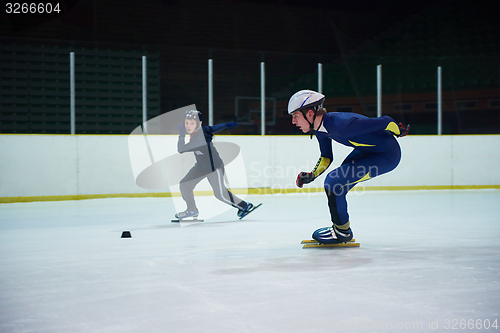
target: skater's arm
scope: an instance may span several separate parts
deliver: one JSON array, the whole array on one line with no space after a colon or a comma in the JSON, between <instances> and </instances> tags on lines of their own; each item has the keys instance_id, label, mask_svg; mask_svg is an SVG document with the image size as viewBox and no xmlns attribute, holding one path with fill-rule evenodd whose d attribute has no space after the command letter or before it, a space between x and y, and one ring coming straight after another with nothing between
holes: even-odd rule
<instances>
[{"instance_id":1,"label":"skater's arm","mask_svg":"<svg viewBox=\"0 0 500 333\"><path fill-rule=\"evenodd\" d=\"M310 172L300 172L296 180L296 185L302 189L303 185L312 182L316 178L322 174L330 165L333 160L333 155L331 139L328 136L328 134L321 132L316 132L316 136L318 140L320 147L321 155L313 170Z\"/></svg>"},{"instance_id":2,"label":"skater's arm","mask_svg":"<svg viewBox=\"0 0 500 333\"><path fill-rule=\"evenodd\" d=\"M191 151L195 150L194 149L194 147L192 147L192 143L190 141L187 145L185 142L185 138L180 136L178 140L177 149L180 154Z\"/></svg>"},{"instance_id":3,"label":"skater's arm","mask_svg":"<svg viewBox=\"0 0 500 333\"><path fill-rule=\"evenodd\" d=\"M300 188L302 188L304 184L307 184L311 182L320 175L328 168L331 163L331 159L321 156L316 165L314 169L310 172L300 172L296 180L296 185Z\"/></svg>"},{"instance_id":4,"label":"skater's arm","mask_svg":"<svg viewBox=\"0 0 500 333\"><path fill-rule=\"evenodd\" d=\"M319 176L328 168L331 163L330 159L322 156L318 161L314 169L310 172L300 172L296 180L296 185L301 188L302 188L304 184L307 184L311 182Z\"/></svg>"},{"instance_id":5,"label":"skater's arm","mask_svg":"<svg viewBox=\"0 0 500 333\"><path fill-rule=\"evenodd\" d=\"M195 151L206 145L206 142L205 142L203 133L195 133L191 136L191 140L186 144L185 141L185 137L183 136L179 136L177 148L178 152L182 154L182 153Z\"/></svg>"},{"instance_id":6,"label":"skater's arm","mask_svg":"<svg viewBox=\"0 0 500 333\"><path fill-rule=\"evenodd\" d=\"M186 151L185 144L185 138L186 132L184 124L180 123L177 126L179 134L177 149L179 153L183 153Z\"/></svg>"},{"instance_id":7,"label":"skater's arm","mask_svg":"<svg viewBox=\"0 0 500 333\"><path fill-rule=\"evenodd\" d=\"M328 136L325 132L316 132L316 136L319 144L321 155L319 159L311 173L312 173L315 178L321 175L330 165L333 160L332 140Z\"/></svg>"},{"instance_id":8,"label":"skater's arm","mask_svg":"<svg viewBox=\"0 0 500 333\"><path fill-rule=\"evenodd\" d=\"M213 135L214 134L225 129L229 129L231 130L236 127L238 127L238 124L234 122L229 122L231 123L223 123L212 126L206 126L204 127L206 131L207 131Z\"/></svg>"},{"instance_id":9,"label":"skater's arm","mask_svg":"<svg viewBox=\"0 0 500 333\"><path fill-rule=\"evenodd\" d=\"M320 152L322 157L326 157L330 159L330 160L334 160L333 159L332 140L327 133L323 132L318 132L318 130L315 134L318 141L319 145Z\"/></svg>"},{"instance_id":10,"label":"skater's arm","mask_svg":"<svg viewBox=\"0 0 500 333\"><path fill-rule=\"evenodd\" d=\"M331 160L328 158L321 156L318 161L311 173L315 176L313 177L316 178L322 174L330 165L331 164Z\"/></svg>"}]
</instances>

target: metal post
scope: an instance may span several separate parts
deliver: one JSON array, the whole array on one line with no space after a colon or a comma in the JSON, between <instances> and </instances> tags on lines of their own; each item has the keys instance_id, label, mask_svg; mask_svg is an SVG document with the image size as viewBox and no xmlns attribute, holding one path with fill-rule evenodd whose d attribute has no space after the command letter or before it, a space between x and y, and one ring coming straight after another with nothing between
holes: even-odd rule
<instances>
[{"instance_id":1,"label":"metal post","mask_svg":"<svg viewBox=\"0 0 500 333\"><path fill-rule=\"evenodd\" d=\"M213 127L213 63L212 59L209 59L208 62L208 105L209 121L208 125Z\"/></svg>"},{"instance_id":2,"label":"metal post","mask_svg":"<svg viewBox=\"0 0 500 333\"><path fill-rule=\"evenodd\" d=\"M442 89L441 70L441 66L438 66L437 69L437 108L438 112L437 119L437 133L438 135L442 135Z\"/></svg>"},{"instance_id":3,"label":"metal post","mask_svg":"<svg viewBox=\"0 0 500 333\"><path fill-rule=\"evenodd\" d=\"M377 117L381 117L382 115L382 65L377 65Z\"/></svg>"},{"instance_id":4,"label":"metal post","mask_svg":"<svg viewBox=\"0 0 500 333\"><path fill-rule=\"evenodd\" d=\"M75 64L75 56L74 52L70 52L70 132L73 136L75 133L75 117Z\"/></svg>"},{"instance_id":5,"label":"metal post","mask_svg":"<svg viewBox=\"0 0 500 333\"><path fill-rule=\"evenodd\" d=\"M261 135L264 136L265 134L265 63L261 61Z\"/></svg>"},{"instance_id":6,"label":"metal post","mask_svg":"<svg viewBox=\"0 0 500 333\"><path fill-rule=\"evenodd\" d=\"M142 113L143 131L145 135L147 132L147 79L147 61L146 56L142 56L142 100L143 98L142 107Z\"/></svg>"},{"instance_id":7,"label":"metal post","mask_svg":"<svg viewBox=\"0 0 500 333\"><path fill-rule=\"evenodd\" d=\"M322 69L322 63L318 63L318 92L321 93L322 93L323 82Z\"/></svg>"}]
</instances>

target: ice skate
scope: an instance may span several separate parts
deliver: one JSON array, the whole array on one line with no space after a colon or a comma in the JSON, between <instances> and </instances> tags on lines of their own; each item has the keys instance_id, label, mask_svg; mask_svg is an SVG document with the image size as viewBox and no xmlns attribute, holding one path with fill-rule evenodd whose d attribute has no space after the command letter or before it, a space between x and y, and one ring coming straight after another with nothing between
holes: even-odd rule
<instances>
[{"instance_id":1,"label":"ice skate","mask_svg":"<svg viewBox=\"0 0 500 333\"><path fill-rule=\"evenodd\" d=\"M241 219L243 218L254 210L261 206L263 204L261 203L256 206L248 202L244 209L239 209L237 213L237 216Z\"/></svg>"},{"instance_id":2,"label":"ice skate","mask_svg":"<svg viewBox=\"0 0 500 333\"><path fill-rule=\"evenodd\" d=\"M201 222L204 220L199 220L198 217L199 213L198 210L193 211L185 210L187 211L180 212L174 215L177 219L171 220L171 222L175 222L192 221Z\"/></svg>"},{"instance_id":3,"label":"ice skate","mask_svg":"<svg viewBox=\"0 0 500 333\"><path fill-rule=\"evenodd\" d=\"M331 227L326 227L318 229L313 233L312 238L323 244L336 244L345 243L351 241L353 237L352 231L350 227L344 230L339 229L335 224Z\"/></svg>"}]
</instances>

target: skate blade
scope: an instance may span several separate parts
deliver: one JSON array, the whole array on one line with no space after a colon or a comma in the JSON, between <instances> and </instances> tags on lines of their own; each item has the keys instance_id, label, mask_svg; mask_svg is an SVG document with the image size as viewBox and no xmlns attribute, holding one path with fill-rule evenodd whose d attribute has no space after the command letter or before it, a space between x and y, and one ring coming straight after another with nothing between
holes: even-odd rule
<instances>
[{"instance_id":1,"label":"skate blade","mask_svg":"<svg viewBox=\"0 0 500 333\"><path fill-rule=\"evenodd\" d=\"M300 243L303 244L311 244L320 243L316 240L304 240ZM354 238L350 240L349 243L354 242L355 242L355 239Z\"/></svg>"},{"instance_id":2,"label":"skate blade","mask_svg":"<svg viewBox=\"0 0 500 333\"><path fill-rule=\"evenodd\" d=\"M329 244L318 243L312 244L311 243L307 244L304 245L303 248L333 248L352 247L359 247L360 245L360 243L348 242L347 243Z\"/></svg>"},{"instance_id":3,"label":"skate blade","mask_svg":"<svg viewBox=\"0 0 500 333\"><path fill-rule=\"evenodd\" d=\"M174 219L170 221L173 223L186 222L204 222L204 220L202 219Z\"/></svg>"}]
</instances>

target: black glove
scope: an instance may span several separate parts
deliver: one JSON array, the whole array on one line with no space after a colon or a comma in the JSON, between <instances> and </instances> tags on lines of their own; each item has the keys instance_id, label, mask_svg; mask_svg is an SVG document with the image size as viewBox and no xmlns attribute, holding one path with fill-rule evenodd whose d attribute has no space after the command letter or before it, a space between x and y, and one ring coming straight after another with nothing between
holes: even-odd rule
<instances>
[{"instance_id":1,"label":"black glove","mask_svg":"<svg viewBox=\"0 0 500 333\"><path fill-rule=\"evenodd\" d=\"M410 125L408 124L406 128L404 126L400 121L399 125L400 135L397 136L399 137L403 137L407 135L409 133L410 129Z\"/></svg>"},{"instance_id":2,"label":"black glove","mask_svg":"<svg viewBox=\"0 0 500 333\"><path fill-rule=\"evenodd\" d=\"M306 184L312 182L314 179L314 174L309 172L300 172L296 180L296 185L300 188L302 188L304 184Z\"/></svg>"}]
</instances>

